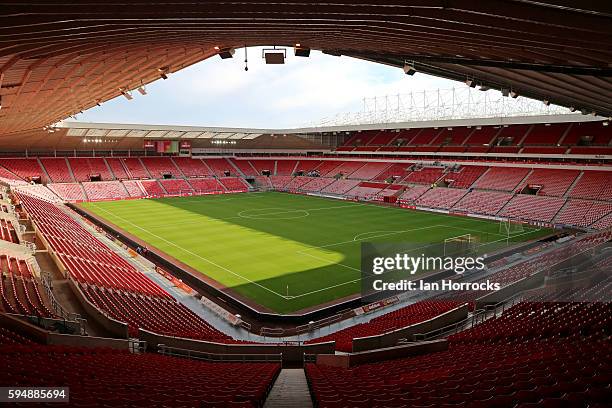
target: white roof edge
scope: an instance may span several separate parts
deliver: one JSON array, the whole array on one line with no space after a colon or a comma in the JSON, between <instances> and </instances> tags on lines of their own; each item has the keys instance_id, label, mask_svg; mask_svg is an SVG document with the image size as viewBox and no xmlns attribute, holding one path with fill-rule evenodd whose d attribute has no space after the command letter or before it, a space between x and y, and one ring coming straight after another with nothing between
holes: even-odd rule
<instances>
[{"instance_id":1,"label":"white roof edge","mask_svg":"<svg viewBox=\"0 0 612 408\"><path fill-rule=\"evenodd\" d=\"M289 134L322 133L368 130L419 128L467 126L490 126L543 123L592 122L607 120L603 117L578 114L565 114L563 115L541 115L486 118L452 119L429 121L420 121L354 125L276 129L245 128L211 127L168 125L134 124L106 123L96 123L64 121L58 123L56 127L71 129L81 129L138 130L162 130L171 131L194 132L261 134Z\"/></svg>"}]
</instances>

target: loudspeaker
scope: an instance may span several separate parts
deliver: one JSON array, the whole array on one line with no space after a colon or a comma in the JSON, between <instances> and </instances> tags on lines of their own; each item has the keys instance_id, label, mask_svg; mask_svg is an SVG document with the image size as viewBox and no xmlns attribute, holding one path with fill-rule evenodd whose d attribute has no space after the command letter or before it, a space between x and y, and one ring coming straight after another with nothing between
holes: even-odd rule
<instances>
[{"instance_id":1,"label":"loudspeaker","mask_svg":"<svg viewBox=\"0 0 612 408\"><path fill-rule=\"evenodd\" d=\"M295 56L302 57L309 57L310 53L310 48L302 47L297 47L297 45L294 49Z\"/></svg>"},{"instance_id":2,"label":"loudspeaker","mask_svg":"<svg viewBox=\"0 0 612 408\"><path fill-rule=\"evenodd\" d=\"M232 58L235 52L236 51L232 48L225 48L220 50L219 49L218 55L223 59L227 59Z\"/></svg>"},{"instance_id":3,"label":"loudspeaker","mask_svg":"<svg viewBox=\"0 0 612 408\"><path fill-rule=\"evenodd\" d=\"M284 64L285 62L285 56L284 52L280 51L282 52L267 51L264 55L266 63L267 64Z\"/></svg>"}]
</instances>

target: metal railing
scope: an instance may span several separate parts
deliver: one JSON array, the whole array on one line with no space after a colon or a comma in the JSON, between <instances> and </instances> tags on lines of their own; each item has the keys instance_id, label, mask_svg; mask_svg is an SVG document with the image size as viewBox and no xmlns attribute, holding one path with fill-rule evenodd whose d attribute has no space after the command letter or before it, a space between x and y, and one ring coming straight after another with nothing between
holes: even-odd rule
<instances>
[{"instance_id":1,"label":"metal railing","mask_svg":"<svg viewBox=\"0 0 612 408\"><path fill-rule=\"evenodd\" d=\"M86 319L83 319L80 314L67 311L56 299L53 292L52 288L53 286L52 281L51 274L47 272L48 273L41 273L41 282L54 313L58 316L65 320L77 325L79 334L86 334L85 325Z\"/></svg>"},{"instance_id":2,"label":"metal railing","mask_svg":"<svg viewBox=\"0 0 612 408\"><path fill-rule=\"evenodd\" d=\"M282 362L282 353L270 354L218 354L173 347L162 344L157 345L158 353L168 356L182 357L206 361L225 362Z\"/></svg>"}]
</instances>

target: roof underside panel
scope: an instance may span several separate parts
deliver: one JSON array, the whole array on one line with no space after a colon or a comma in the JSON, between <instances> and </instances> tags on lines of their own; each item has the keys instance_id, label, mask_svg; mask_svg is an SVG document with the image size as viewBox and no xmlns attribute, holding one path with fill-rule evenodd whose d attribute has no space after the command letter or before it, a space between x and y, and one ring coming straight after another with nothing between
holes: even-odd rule
<instances>
[{"instance_id":1,"label":"roof underside panel","mask_svg":"<svg viewBox=\"0 0 612 408\"><path fill-rule=\"evenodd\" d=\"M407 60L417 71L462 81L471 78L477 83L500 89L510 89L522 95L612 117L612 11L608 2L500 0L372 0L362 4L344 0L329 2L289 2L266 0L251 2L212 1L188 2L178 0L123 2L94 0L81 2L59 1L17 1L0 4L0 82L1 86L0 135L43 127L160 78L162 73L169 74L216 54L214 47L237 47L276 44L290 46L297 43L337 55L347 55L402 67Z\"/></svg>"}]
</instances>

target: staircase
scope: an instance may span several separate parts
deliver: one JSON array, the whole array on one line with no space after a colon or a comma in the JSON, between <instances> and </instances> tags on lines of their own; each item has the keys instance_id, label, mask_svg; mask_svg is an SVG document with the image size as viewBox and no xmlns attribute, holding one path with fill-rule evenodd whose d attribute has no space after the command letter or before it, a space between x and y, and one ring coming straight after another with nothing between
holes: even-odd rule
<instances>
[{"instance_id":1,"label":"staircase","mask_svg":"<svg viewBox=\"0 0 612 408\"><path fill-rule=\"evenodd\" d=\"M74 175L74 173L72 169L68 160L68 158L64 158L70 175L73 181L77 181Z\"/></svg>"},{"instance_id":2,"label":"staircase","mask_svg":"<svg viewBox=\"0 0 612 408\"><path fill-rule=\"evenodd\" d=\"M565 197L569 197L571 192L575 186L579 181L585 172L581 171L580 174L579 174L568 188L563 196Z\"/></svg>"},{"instance_id":3,"label":"staircase","mask_svg":"<svg viewBox=\"0 0 612 408\"><path fill-rule=\"evenodd\" d=\"M313 407L312 401L304 370L300 368L298 369L282 369L273 386L263 408L304 408Z\"/></svg>"}]
</instances>

